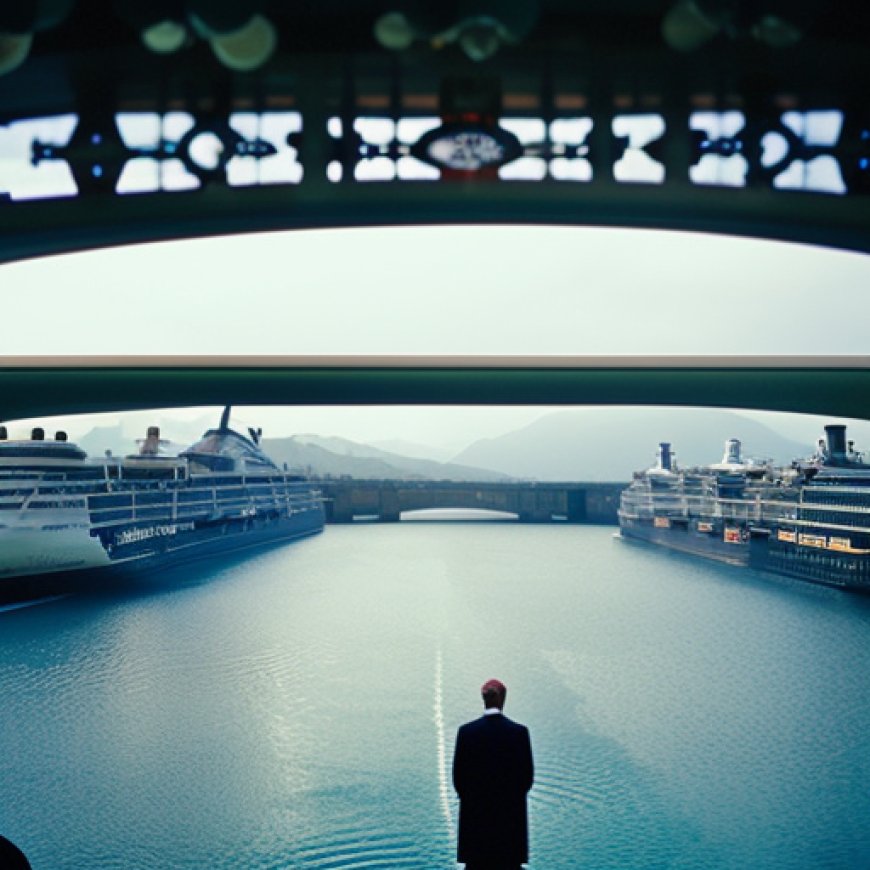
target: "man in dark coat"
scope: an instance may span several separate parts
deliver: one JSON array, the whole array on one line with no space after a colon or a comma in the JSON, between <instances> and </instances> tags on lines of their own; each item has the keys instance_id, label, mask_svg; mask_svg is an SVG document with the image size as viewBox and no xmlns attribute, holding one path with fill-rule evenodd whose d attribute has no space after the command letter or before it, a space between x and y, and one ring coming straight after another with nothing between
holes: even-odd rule
<instances>
[{"instance_id":1,"label":"man in dark coat","mask_svg":"<svg viewBox=\"0 0 870 870\"><path fill-rule=\"evenodd\" d=\"M526 799L533 782L533 763L529 731L525 726L511 721L502 712L506 695L506 687L499 680L488 680L481 689L485 710L483 716L460 727L457 734L453 765L453 783L460 801L457 859L466 865L466 870L516 870L528 860L528 832Z\"/></svg>"}]
</instances>

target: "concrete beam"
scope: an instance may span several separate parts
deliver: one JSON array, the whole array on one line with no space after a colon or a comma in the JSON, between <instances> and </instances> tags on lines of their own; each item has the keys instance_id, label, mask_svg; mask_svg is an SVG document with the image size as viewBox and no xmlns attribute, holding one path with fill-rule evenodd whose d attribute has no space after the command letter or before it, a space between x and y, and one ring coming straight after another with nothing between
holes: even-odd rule
<instances>
[{"instance_id":1,"label":"concrete beam","mask_svg":"<svg viewBox=\"0 0 870 870\"><path fill-rule=\"evenodd\" d=\"M204 405L292 405L296 404L377 405L425 404L430 405L658 405L762 409L870 419L870 356L817 357L379 357L154 357L0 357L0 420L79 413Z\"/></svg>"}]
</instances>

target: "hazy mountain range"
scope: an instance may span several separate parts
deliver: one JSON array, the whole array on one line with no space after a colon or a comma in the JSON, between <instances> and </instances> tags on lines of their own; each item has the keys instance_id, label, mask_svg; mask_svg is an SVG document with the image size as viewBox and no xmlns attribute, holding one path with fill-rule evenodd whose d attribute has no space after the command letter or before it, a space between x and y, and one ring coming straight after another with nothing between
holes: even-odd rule
<instances>
[{"instance_id":1,"label":"hazy mountain range","mask_svg":"<svg viewBox=\"0 0 870 870\"><path fill-rule=\"evenodd\" d=\"M652 465L659 441L671 441L679 463L686 466L719 461L726 438L737 437L742 441L744 456L786 463L797 457L811 455L817 437L822 434L820 418L782 415L762 420L721 409L636 408L577 408L546 414L535 422L500 436L478 440L448 460L443 447L398 442L360 443L342 437L307 434L263 439L263 447L276 462L317 475L348 476L360 478L485 480L516 479L628 481L633 471ZM121 425L96 428L77 441L92 455L102 455L107 449L120 456L137 451L135 438L144 435ZM171 437L166 450L174 453L196 440L216 420L206 417L192 421L158 420L162 430ZM859 448L870 443L870 423L851 423L850 437L855 436Z\"/></svg>"},{"instance_id":2,"label":"hazy mountain range","mask_svg":"<svg viewBox=\"0 0 870 870\"><path fill-rule=\"evenodd\" d=\"M727 410L709 409L700 413L694 409L656 408L649 409L613 408L603 415L595 409L572 410L550 414L525 427L500 437L478 441L455 457L456 462L497 470L509 469L513 476L546 480L618 481L630 479L632 472L653 465L659 442L667 441L672 444L679 464L685 466L708 464L722 459L726 439L736 437L741 440L745 457L768 458L782 463L812 453L812 446L785 437L765 425Z\"/></svg>"},{"instance_id":3,"label":"hazy mountain range","mask_svg":"<svg viewBox=\"0 0 870 870\"><path fill-rule=\"evenodd\" d=\"M298 435L286 438L263 438L262 446L266 453L280 464L285 463L291 468L301 468L315 475L329 474L333 476L347 475L358 478L381 479L438 479L491 481L508 478L510 474L496 470L405 456L335 436Z\"/></svg>"},{"instance_id":4,"label":"hazy mountain range","mask_svg":"<svg viewBox=\"0 0 870 870\"><path fill-rule=\"evenodd\" d=\"M439 479L492 481L509 478L509 474L488 469L466 467L457 464L395 453L339 437L304 434L280 438L262 438L262 448L276 462L294 470L302 470L315 476L343 476L373 479ZM103 456L107 450L118 457L138 452L137 440L144 436L144 431L132 433L129 426L120 423L114 426L96 427L76 441L91 456ZM169 454L177 453L197 440L206 430L215 426L217 421L210 417L205 416L193 421L158 419L157 424L166 435L164 449ZM426 448L418 445L416 450L423 452Z\"/></svg>"}]
</instances>

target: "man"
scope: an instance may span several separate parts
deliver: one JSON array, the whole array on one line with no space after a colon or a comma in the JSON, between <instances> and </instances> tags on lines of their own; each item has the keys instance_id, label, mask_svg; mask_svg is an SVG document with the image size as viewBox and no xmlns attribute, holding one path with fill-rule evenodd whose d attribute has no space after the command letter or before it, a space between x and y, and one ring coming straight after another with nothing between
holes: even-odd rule
<instances>
[{"instance_id":1,"label":"man","mask_svg":"<svg viewBox=\"0 0 870 870\"><path fill-rule=\"evenodd\" d=\"M460 801L457 859L469 870L516 870L528 860L528 834L526 798L533 782L533 763L529 731L525 726L511 721L502 714L507 689L499 680L488 680L481 689L485 709L483 717L461 726L457 734L453 765L453 782Z\"/></svg>"},{"instance_id":2,"label":"man","mask_svg":"<svg viewBox=\"0 0 870 870\"><path fill-rule=\"evenodd\" d=\"M0 867L4 870L31 870L31 865L21 850L5 837L0 834Z\"/></svg>"}]
</instances>

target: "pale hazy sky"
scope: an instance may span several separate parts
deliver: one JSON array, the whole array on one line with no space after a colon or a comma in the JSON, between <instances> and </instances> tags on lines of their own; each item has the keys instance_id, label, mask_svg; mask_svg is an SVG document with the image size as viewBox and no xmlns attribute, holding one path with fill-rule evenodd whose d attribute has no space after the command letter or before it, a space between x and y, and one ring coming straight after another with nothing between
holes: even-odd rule
<instances>
[{"instance_id":1,"label":"pale hazy sky","mask_svg":"<svg viewBox=\"0 0 870 870\"><path fill-rule=\"evenodd\" d=\"M469 227L465 226L284 232L143 245L26 261L0 267L4 299L14 301L14 328L4 328L2 355L55 354L742 354L868 354L867 324L870 320L870 256L788 244L686 233L574 227ZM256 415L272 432L313 431L369 439L393 437L454 443L460 430L491 436L538 417L545 409L393 409L374 415L363 409L265 409Z\"/></svg>"},{"instance_id":2,"label":"pale hazy sky","mask_svg":"<svg viewBox=\"0 0 870 870\"><path fill-rule=\"evenodd\" d=\"M537 354L866 353L866 324L870 318L870 257L807 246L672 232L550 227L431 227L287 232L143 245L28 261L0 267L5 300L14 299L16 329L4 329L3 354L415 354ZM819 320L836 318L836 330Z\"/></svg>"}]
</instances>

